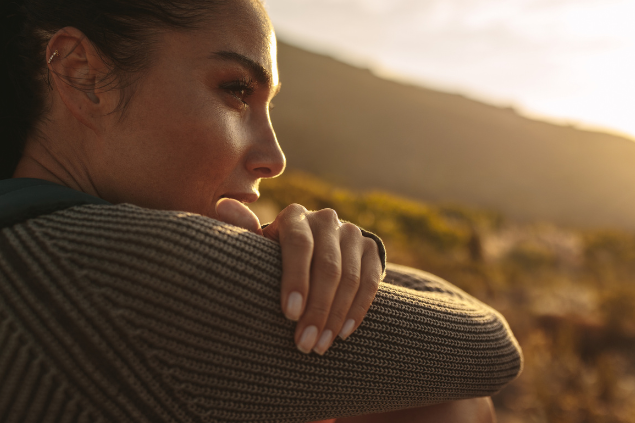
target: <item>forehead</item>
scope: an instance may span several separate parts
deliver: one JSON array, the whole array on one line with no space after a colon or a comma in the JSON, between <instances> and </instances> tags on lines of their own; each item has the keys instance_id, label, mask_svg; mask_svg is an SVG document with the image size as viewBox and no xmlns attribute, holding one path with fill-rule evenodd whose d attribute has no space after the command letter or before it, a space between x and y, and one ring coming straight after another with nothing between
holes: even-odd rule
<instances>
[{"instance_id":1,"label":"forehead","mask_svg":"<svg viewBox=\"0 0 635 423\"><path fill-rule=\"evenodd\" d=\"M160 48L154 55L155 64L152 68L157 72L172 72L171 78L183 77L183 73L194 73L208 74L210 69L222 70L238 66L252 71L258 67L258 74L267 76L268 83L276 87L279 83L276 59L276 41L272 26L260 2L256 0L230 0L203 20L197 29L181 31L168 31L161 34Z\"/></svg>"},{"instance_id":2,"label":"forehead","mask_svg":"<svg viewBox=\"0 0 635 423\"><path fill-rule=\"evenodd\" d=\"M261 2L257 0L233 0L228 2L209 18L208 23L204 25L200 40L203 44L216 51L232 51L245 56L261 64L268 70L275 66L276 42L273 28Z\"/></svg>"}]
</instances>

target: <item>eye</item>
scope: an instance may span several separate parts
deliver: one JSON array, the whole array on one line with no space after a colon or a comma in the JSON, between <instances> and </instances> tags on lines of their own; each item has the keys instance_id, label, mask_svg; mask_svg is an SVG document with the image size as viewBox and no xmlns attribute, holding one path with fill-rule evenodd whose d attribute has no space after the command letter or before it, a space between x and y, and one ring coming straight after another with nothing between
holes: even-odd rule
<instances>
[{"instance_id":1,"label":"eye","mask_svg":"<svg viewBox=\"0 0 635 423\"><path fill-rule=\"evenodd\" d=\"M243 103L243 105L248 105L247 100L253 93L255 88L252 79L240 79L221 84L220 88L227 92Z\"/></svg>"}]
</instances>

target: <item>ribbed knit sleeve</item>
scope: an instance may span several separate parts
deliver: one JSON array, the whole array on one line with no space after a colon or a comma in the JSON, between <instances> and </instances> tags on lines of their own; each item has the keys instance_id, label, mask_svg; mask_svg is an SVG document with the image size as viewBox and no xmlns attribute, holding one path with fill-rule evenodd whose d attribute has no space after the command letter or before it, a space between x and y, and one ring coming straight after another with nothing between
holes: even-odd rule
<instances>
[{"instance_id":1,"label":"ribbed knit sleeve","mask_svg":"<svg viewBox=\"0 0 635 423\"><path fill-rule=\"evenodd\" d=\"M491 395L519 374L522 360L518 345L500 314L442 280L410 268L388 266L386 280L412 289L382 283L370 310L359 329L346 341L337 340L324 356L300 354L293 343L294 323L285 319L279 307L281 264L279 245L233 226L192 214L149 210L128 205L110 206L89 205L64 210L3 229L0 236L0 422L26 422L302 422L431 404L454 399Z\"/></svg>"}]
</instances>

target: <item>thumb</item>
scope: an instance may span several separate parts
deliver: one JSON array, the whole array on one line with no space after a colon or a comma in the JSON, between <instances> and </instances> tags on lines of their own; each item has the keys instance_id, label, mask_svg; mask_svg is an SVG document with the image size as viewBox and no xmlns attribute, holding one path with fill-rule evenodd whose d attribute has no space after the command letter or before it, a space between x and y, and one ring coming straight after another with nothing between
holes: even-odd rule
<instances>
[{"instance_id":1,"label":"thumb","mask_svg":"<svg viewBox=\"0 0 635 423\"><path fill-rule=\"evenodd\" d=\"M242 203L234 199L228 198L221 198L216 204L216 213L220 221L239 227L258 234L262 236L262 231L260 227L260 223L258 217L246 206Z\"/></svg>"}]
</instances>

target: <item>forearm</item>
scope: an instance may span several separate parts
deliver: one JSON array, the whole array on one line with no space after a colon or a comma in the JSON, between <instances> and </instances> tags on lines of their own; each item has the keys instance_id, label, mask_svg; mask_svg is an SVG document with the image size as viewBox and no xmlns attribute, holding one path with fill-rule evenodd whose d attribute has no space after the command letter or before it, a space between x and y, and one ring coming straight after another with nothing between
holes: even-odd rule
<instances>
[{"instance_id":1,"label":"forearm","mask_svg":"<svg viewBox=\"0 0 635 423\"><path fill-rule=\"evenodd\" d=\"M346 341L337 341L324 357L299 353L293 342L294 323L284 319L279 304L281 267L278 245L257 236L204 218L119 206L115 207L81 207L34 220L2 232L2 318L32 350L29 356L65 382L87 408L104 411L116 421L260 421L297 422L382 411L492 394L517 375L521 364L520 352L503 319L491 309L454 289L438 289L439 282L428 282L436 291L418 291L382 284L363 325ZM24 382L2 377L0 387L3 392L25 390ZM11 360L6 344L0 344L0 359ZM388 279L402 273L389 269Z\"/></svg>"}]
</instances>

